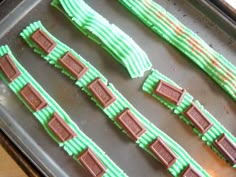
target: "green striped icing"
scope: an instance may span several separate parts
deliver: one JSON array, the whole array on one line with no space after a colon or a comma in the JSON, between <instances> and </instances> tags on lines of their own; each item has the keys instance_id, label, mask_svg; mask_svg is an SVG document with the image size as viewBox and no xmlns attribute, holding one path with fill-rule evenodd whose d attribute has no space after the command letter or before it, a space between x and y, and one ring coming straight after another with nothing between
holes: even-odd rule
<instances>
[{"instance_id":1,"label":"green striped icing","mask_svg":"<svg viewBox=\"0 0 236 177\"><path fill-rule=\"evenodd\" d=\"M105 18L100 15L86 4L83 0L53 0L52 5L64 14L75 26L77 28L87 36L98 44L106 50L120 63L127 69L131 77L131 78L135 78L143 76L144 72L150 69L152 65L151 64L145 52L126 34L113 24L110 24Z\"/></svg>"},{"instance_id":2,"label":"green striped icing","mask_svg":"<svg viewBox=\"0 0 236 177\"><path fill-rule=\"evenodd\" d=\"M46 60L51 64L60 69L68 76L73 79L74 79L70 74L65 72L58 62L59 58L69 50L79 60L83 63L89 68L86 74L83 75L80 79L75 81L75 85L81 88L95 103L107 116L107 117L113 121L115 125L119 127L125 134L125 132L115 119L125 108L129 108L146 129L146 132L136 141L137 145L149 153L154 156L148 149L148 145L154 141L157 137L161 137L172 150L178 157L176 161L173 166L168 169L171 174L176 177L190 164L198 170L203 176L208 177L209 175L202 169L198 163L194 161L186 151L172 139L170 137L160 130L147 119L132 106L111 83L109 83L101 73L73 50L58 40L54 37L44 28L40 22L35 22L26 27L20 35L32 48ZM116 99L111 105L104 109L100 103L96 99L88 89L88 85L97 77L102 78L102 81L107 85L111 92L115 95ZM57 47L48 55L46 55L31 41L30 37L32 33L38 29L38 28L42 29L48 35L57 43ZM188 100L189 98L185 98Z\"/></svg>"},{"instance_id":3,"label":"green striped icing","mask_svg":"<svg viewBox=\"0 0 236 177\"><path fill-rule=\"evenodd\" d=\"M195 63L203 70L217 83L236 101L236 67L229 62L221 55L215 51L195 33L185 26L172 15L159 5L151 0L118 0L123 5L129 10L136 16L153 31L182 52L190 59Z\"/></svg>"},{"instance_id":4,"label":"green striped icing","mask_svg":"<svg viewBox=\"0 0 236 177\"><path fill-rule=\"evenodd\" d=\"M178 106L174 105L164 98L161 97L155 94L154 91L158 82L161 80L165 81L175 86L180 89L183 89L171 80L156 70L153 69L152 72L145 81L142 88L143 90L154 97L166 106L173 111L173 113L177 114L181 120L182 120L187 124L193 126L189 119L183 115L184 111L190 106L193 101L193 98L187 91L180 105ZM212 116L199 102L195 100L194 102L195 104L212 123L214 124L205 134L201 134L197 129L193 127L193 130L201 139L203 141L215 151L221 158L225 160L222 154L213 147L213 143L218 137L224 133L235 145L236 143L236 138L221 124L217 121L217 119ZM236 168L236 166L233 167Z\"/></svg>"},{"instance_id":5,"label":"green striped icing","mask_svg":"<svg viewBox=\"0 0 236 177\"><path fill-rule=\"evenodd\" d=\"M86 136L64 111L47 93L32 77L21 65L16 59L10 50L8 46L0 46L0 57L6 54L9 54L12 60L20 71L21 75L13 81L14 82L9 83L2 72L0 70L0 77L10 88L33 114L39 122L40 122L47 132L59 145L61 147L71 156L77 161L77 156L89 147L96 155L107 168L106 172L102 177L112 177L117 176L126 177L127 175L107 156L90 138ZM70 140L63 143L59 141L51 130L48 126L49 121L54 112L57 112L69 126L77 135L77 136ZM30 109L26 102L20 96L19 92L27 83L31 83L34 88L39 92L49 105L41 110L34 112Z\"/></svg>"}]
</instances>

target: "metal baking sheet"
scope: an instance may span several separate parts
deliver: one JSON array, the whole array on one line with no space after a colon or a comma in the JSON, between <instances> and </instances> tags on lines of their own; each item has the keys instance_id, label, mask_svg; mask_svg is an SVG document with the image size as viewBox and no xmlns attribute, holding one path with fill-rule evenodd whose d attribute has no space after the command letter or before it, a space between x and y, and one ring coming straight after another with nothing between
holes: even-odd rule
<instances>
[{"instance_id":1,"label":"metal baking sheet","mask_svg":"<svg viewBox=\"0 0 236 177\"><path fill-rule=\"evenodd\" d=\"M145 77L132 80L124 68L110 55L80 32L59 12L50 6L50 0L43 0L35 7L18 23L0 39L0 44L8 44L20 62L45 89L65 110L83 131L99 145L129 176L138 177L171 176L168 172L153 158L134 144L126 135L120 132L113 124L77 86L58 70L46 63L39 55L35 54L19 36L20 31L33 21L41 20L45 27L60 40L67 44L86 59L105 75L108 79L139 111L158 127L183 146L190 155L211 175L215 177L234 177L236 172L223 161L193 133L190 127L186 125L158 101L141 91L142 83L149 72L145 72ZM85 0L89 5L132 37L147 53L154 67L185 88L211 112L232 134L236 136L236 104L223 90L193 63L146 27L127 10L116 1L104 0ZM7 111L9 116L0 113L1 127L44 172L47 176L87 177L82 167L66 154L48 135L40 124L3 82L0 80L0 102ZM214 23L187 1L183 0L155 0L203 38L211 46L222 54L236 66L236 43L230 34L223 31Z\"/></svg>"}]
</instances>

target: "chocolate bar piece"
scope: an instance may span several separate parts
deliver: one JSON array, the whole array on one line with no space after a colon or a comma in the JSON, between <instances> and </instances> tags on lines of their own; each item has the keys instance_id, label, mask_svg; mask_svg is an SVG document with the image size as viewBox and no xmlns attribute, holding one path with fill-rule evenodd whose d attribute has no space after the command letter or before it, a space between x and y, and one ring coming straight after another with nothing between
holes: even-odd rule
<instances>
[{"instance_id":1,"label":"chocolate bar piece","mask_svg":"<svg viewBox=\"0 0 236 177\"><path fill-rule=\"evenodd\" d=\"M38 29L31 35L31 39L47 54L48 54L56 47L56 43L42 30L40 28Z\"/></svg>"},{"instance_id":2,"label":"chocolate bar piece","mask_svg":"<svg viewBox=\"0 0 236 177\"><path fill-rule=\"evenodd\" d=\"M29 83L20 91L20 94L25 100L28 104L33 110L34 111L38 111L42 109L48 105L46 101L44 99L33 86Z\"/></svg>"},{"instance_id":3,"label":"chocolate bar piece","mask_svg":"<svg viewBox=\"0 0 236 177\"><path fill-rule=\"evenodd\" d=\"M181 177L202 177L202 175L201 175L193 168L189 165L187 167L180 176Z\"/></svg>"},{"instance_id":4,"label":"chocolate bar piece","mask_svg":"<svg viewBox=\"0 0 236 177\"><path fill-rule=\"evenodd\" d=\"M208 119L196 105L192 103L191 105L184 113L185 116L188 117L189 121L190 119L191 121L198 130L203 134L209 130L207 129L210 129L213 125Z\"/></svg>"},{"instance_id":5,"label":"chocolate bar piece","mask_svg":"<svg viewBox=\"0 0 236 177\"><path fill-rule=\"evenodd\" d=\"M100 161L92 151L88 147L78 158L80 162L90 173L93 177L102 177L105 172L106 172L106 168Z\"/></svg>"},{"instance_id":6,"label":"chocolate bar piece","mask_svg":"<svg viewBox=\"0 0 236 177\"><path fill-rule=\"evenodd\" d=\"M171 150L164 142L159 136L154 142L149 145L149 149L159 160L164 166L164 167L168 169L169 168L174 164L177 158L177 157Z\"/></svg>"},{"instance_id":7,"label":"chocolate bar piece","mask_svg":"<svg viewBox=\"0 0 236 177\"><path fill-rule=\"evenodd\" d=\"M186 91L184 89L180 89L162 80L161 79L158 83L156 88L154 92L158 95L159 95L165 98L172 103L177 104L175 105L180 105L181 102L183 98Z\"/></svg>"},{"instance_id":8,"label":"chocolate bar piece","mask_svg":"<svg viewBox=\"0 0 236 177\"><path fill-rule=\"evenodd\" d=\"M127 131L131 138L135 140L136 141L146 130L143 126L135 116L130 110L131 109L127 108L120 114L116 117L116 119L126 131Z\"/></svg>"},{"instance_id":9,"label":"chocolate bar piece","mask_svg":"<svg viewBox=\"0 0 236 177\"><path fill-rule=\"evenodd\" d=\"M54 113L51 119L48 123L48 125L51 129L61 142L64 142L69 140L76 136L76 134L65 122L57 113Z\"/></svg>"},{"instance_id":10,"label":"chocolate bar piece","mask_svg":"<svg viewBox=\"0 0 236 177\"><path fill-rule=\"evenodd\" d=\"M223 134L216 140L215 140L214 144L216 147L224 156L229 162L232 166L236 165L236 145L231 142L230 139L229 140L225 134Z\"/></svg>"},{"instance_id":11,"label":"chocolate bar piece","mask_svg":"<svg viewBox=\"0 0 236 177\"><path fill-rule=\"evenodd\" d=\"M95 79L92 83L90 83L88 87L89 89L94 95L102 105L105 108L112 104L116 99L116 97L114 95L109 89L103 82L100 78Z\"/></svg>"},{"instance_id":12,"label":"chocolate bar piece","mask_svg":"<svg viewBox=\"0 0 236 177\"><path fill-rule=\"evenodd\" d=\"M85 74L88 69L85 65L69 52L67 52L60 60L59 58L59 63L72 73L77 79L79 79Z\"/></svg>"},{"instance_id":13,"label":"chocolate bar piece","mask_svg":"<svg viewBox=\"0 0 236 177\"><path fill-rule=\"evenodd\" d=\"M7 78L9 82L11 82L17 78L17 77L21 75L21 74L17 67L8 54L6 54L0 58L0 68L1 70Z\"/></svg>"}]
</instances>

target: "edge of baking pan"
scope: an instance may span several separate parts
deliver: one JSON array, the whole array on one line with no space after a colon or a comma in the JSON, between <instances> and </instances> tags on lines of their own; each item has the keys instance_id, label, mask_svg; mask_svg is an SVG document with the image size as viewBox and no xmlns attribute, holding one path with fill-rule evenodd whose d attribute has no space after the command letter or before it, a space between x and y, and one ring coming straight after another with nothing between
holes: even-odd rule
<instances>
[{"instance_id":1,"label":"edge of baking pan","mask_svg":"<svg viewBox=\"0 0 236 177\"><path fill-rule=\"evenodd\" d=\"M236 39L236 22L232 17L233 14L228 14L227 11L223 7L216 3L216 1L206 0L190 0L189 2L193 5L200 11L202 12L207 16L222 29L230 35L235 39ZM235 16L235 13L234 14Z\"/></svg>"},{"instance_id":2,"label":"edge of baking pan","mask_svg":"<svg viewBox=\"0 0 236 177\"><path fill-rule=\"evenodd\" d=\"M4 107L0 104L0 128L7 136L12 142L32 163L44 176L62 176L67 177L68 175L64 172L50 159L36 143L23 129L18 126L17 125L13 118Z\"/></svg>"},{"instance_id":3,"label":"edge of baking pan","mask_svg":"<svg viewBox=\"0 0 236 177\"><path fill-rule=\"evenodd\" d=\"M236 9L235 9L228 3L224 0L215 0L217 1L213 0L210 0L211 2L221 9L222 12L228 16L234 21L236 22Z\"/></svg>"},{"instance_id":4,"label":"edge of baking pan","mask_svg":"<svg viewBox=\"0 0 236 177\"><path fill-rule=\"evenodd\" d=\"M14 27L16 23L20 20L32 9L42 0L25 0L22 2L14 9L4 18L0 21L0 38L2 38L10 29Z\"/></svg>"}]
</instances>

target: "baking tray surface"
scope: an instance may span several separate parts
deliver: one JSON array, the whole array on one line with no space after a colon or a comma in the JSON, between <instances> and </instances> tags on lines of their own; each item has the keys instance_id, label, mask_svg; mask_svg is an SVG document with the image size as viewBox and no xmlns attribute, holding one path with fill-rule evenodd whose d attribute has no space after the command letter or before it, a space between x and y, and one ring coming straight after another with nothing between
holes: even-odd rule
<instances>
[{"instance_id":1,"label":"baking tray surface","mask_svg":"<svg viewBox=\"0 0 236 177\"><path fill-rule=\"evenodd\" d=\"M50 5L50 0L43 0L35 7L0 40L0 44L8 44L19 61L43 87L62 107L85 133L92 139L110 156L112 160L130 176L139 177L170 176L166 170L153 158L139 148L109 120L105 116L72 81L51 66L38 55L33 52L19 36L20 31L33 21L41 20L44 26L57 38L72 48L86 59L107 77L110 82L145 116L158 127L179 143L209 174L215 177L235 177L235 171L223 161L202 142L192 131L190 127L186 125L165 107L150 96L144 93L141 89L142 83L150 72L146 72L144 77L132 80L124 68L110 55L80 32L59 12ZM133 38L148 55L154 67L183 87L198 100L203 104L205 108L236 137L236 104L223 90L192 62L163 40L157 36L121 5L117 1L103 0L96 1L92 0L85 0L90 6ZM1 114L1 127L9 132L10 136L17 139L18 144L25 144L24 149L32 150L30 156L42 165L46 175L55 176L86 177L86 174L80 165L71 158L49 137L40 124L1 80L0 82L0 102L13 118L7 118ZM230 34L223 31L186 0L174 1L155 0L205 40L210 45L235 65L236 43Z\"/></svg>"}]
</instances>

